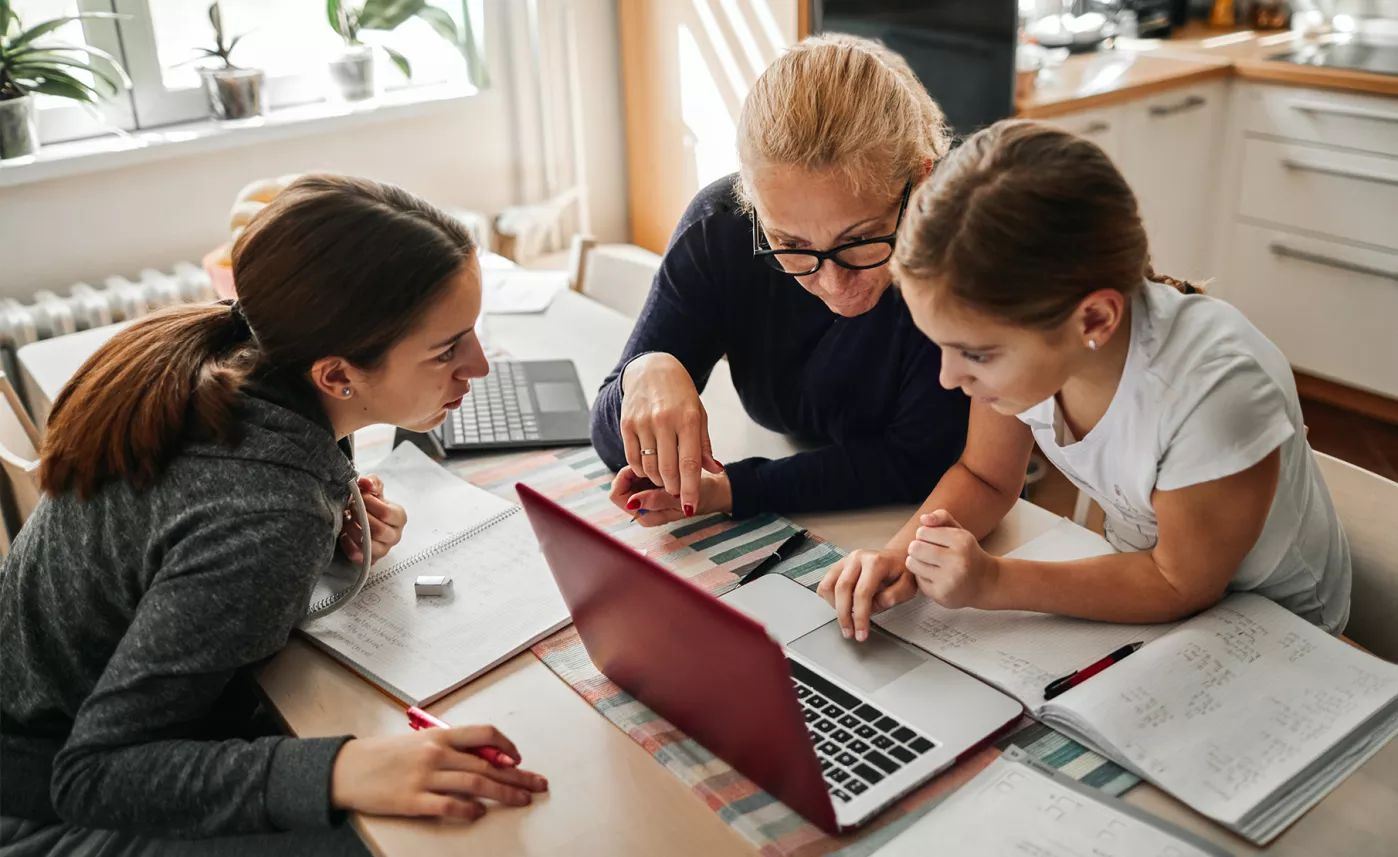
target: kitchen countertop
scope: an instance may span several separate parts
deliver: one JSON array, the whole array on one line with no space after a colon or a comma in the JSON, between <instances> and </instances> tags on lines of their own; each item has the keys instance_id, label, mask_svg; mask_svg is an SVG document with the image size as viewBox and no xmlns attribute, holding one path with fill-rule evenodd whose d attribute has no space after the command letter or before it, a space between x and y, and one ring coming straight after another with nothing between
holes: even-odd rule
<instances>
[{"instance_id":1,"label":"kitchen countertop","mask_svg":"<svg viewBox=\"0 0 1398 857\"><path fill-rule=\"evenodd\" d=\"M1333 68L1306 66L1267 58L1318 41L1293 35L1290 31L1217 31L1195 24L1183 28L1176 37L1163 40L1120 40L1116 49L1073 55L1059 67L1042 71L1032 94L1018 104L1018 116L1044 118L1130 101L1147 95L1213 79L1235 77L1281 84L1342 90L1398 97L1398 76Z\"/></svg>"}]
</instances>

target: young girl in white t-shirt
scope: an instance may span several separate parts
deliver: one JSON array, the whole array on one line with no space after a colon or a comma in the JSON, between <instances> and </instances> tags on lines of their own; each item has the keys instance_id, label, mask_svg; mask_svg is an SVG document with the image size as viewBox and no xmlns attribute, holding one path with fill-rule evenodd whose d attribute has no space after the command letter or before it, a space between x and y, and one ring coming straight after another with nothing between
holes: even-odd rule
<instances>
[{"instance_id":1,"label":"young girl in white t-shirt","mask_svg":"<svg viewBox=\"0 0 1398 857\"><path fill-rule=\"evenodd\" d=\"M867 638L870 613L909 599L919 590L944 606L1039 611L1107 621L1152 623L1174 620L1210 607L1232 589L1259 592L1334 634L1342 631L1349 612L1351 568L1348 545L1308 443L1292 373L1284 356L1236 308L1150 271L1146 236L1134 196L1107 156L1091 142L1039 123L1007 120L976 134L944 161L915 195L900 232L893 269L916 324L942 351L941 383L973 397L966 449L910 522L881 550L856 551L828 574L817 590L836 608L846 637ZM1015 505L1035 441L1046 457L1106 511L1106 537L1121 553L1064 563L990 557L977 544Z\"/></svg>"}]
</instances>

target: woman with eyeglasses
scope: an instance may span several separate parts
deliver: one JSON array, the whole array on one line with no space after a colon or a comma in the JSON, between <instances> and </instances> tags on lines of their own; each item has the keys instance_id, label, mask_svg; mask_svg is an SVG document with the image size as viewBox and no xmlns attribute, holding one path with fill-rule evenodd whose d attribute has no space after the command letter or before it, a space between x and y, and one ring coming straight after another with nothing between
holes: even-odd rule
<instances>
[{"instance_id":1,"label":"woman with eyeglasses","mask_svg":"<svg viewBox=\"0 0 1398 857\"><path fill-rule=\"evenodd\" d=\"M738 126L740 171L703 189L688 207L671 240L643 310L620 361L598 394L592 416L592 440L604 461L618 470L611 499L647 527L698 514L728 512L739 518L766 512L794 513L920 501L957 458L964 444L969 402L961 393L939 387L940 351L917 331L898 293L890 287L889 261L908 198L950 146L941 113L900 56L874 42L839 34L807 38L766 69L746 98ZM706 413L699 396L718 360L724 356L746 412L760 425L794 438L806 450L779 460L752 458L723 465L712 456Z\"/></svg>"}]
</instances>

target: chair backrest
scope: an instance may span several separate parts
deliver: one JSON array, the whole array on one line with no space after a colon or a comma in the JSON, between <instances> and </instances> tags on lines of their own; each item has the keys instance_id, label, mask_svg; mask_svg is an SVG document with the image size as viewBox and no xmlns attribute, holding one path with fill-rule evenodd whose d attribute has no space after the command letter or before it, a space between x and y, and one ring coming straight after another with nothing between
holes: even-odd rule
<instances>
[{"instance_id":1,"label":"chair backrest","mask_svg":"<svg viewBox=\"0 0 1398 857\"><path fill-rule=\"evenodd\" d=\"M1351 615L1344 634L1377 655L1391 661L1398 661L1398 528L1395 524L1394 510L1398 508L1398 483L1318 451L1316 457L1349 542L1352 556L1353 579Z\"/></svg>"},{"instance_id":2,"label":"chair backrest","mask_svg":"<svg viewBox=\"0 0 1398 857\"><path fill-rule=\"evenodd\" d=\"M37 505L41 494L38 477L39 457L37 450L39 443L38 433L8 378L0 372L0 421L0 467L4 473L13 507L10 512L14 519L8 534L12 537Z\"/></svg>"},{"instance_id":3,"label":"chair backrest","mask_svg":"<svg viewBox=\"0 0 1398 857\"><path fill-rule=\"evenodd\" d=\"M630 244L596 244L582 235L574 238L572 283L574 288L602 304L618 311L631 318L638 316L649 293L654 277L660 266L661 257L650 251Z\"/></svg>"}]
</instances>

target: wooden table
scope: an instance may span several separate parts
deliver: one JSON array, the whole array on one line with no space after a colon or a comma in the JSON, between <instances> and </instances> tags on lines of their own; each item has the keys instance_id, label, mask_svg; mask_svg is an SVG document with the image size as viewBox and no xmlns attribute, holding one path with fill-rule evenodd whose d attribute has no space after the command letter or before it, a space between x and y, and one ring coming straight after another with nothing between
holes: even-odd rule
<instances>
[{"instance_id":1,"label":"wooden table","mask_svg":"<svg viewBox=\"0 0 1398 857\"><path fill-rule=\"evenodd\" d=\"M659 763L596 712L535 657L527 652L432 706L432 712L456 724L494 723L521 748L526 765L549 776L552 791L527 809L495 809L468 829L429 822L363 817L356 819L369 845L384 855L555 855L613 857L624 855L753 855L757 852ZM1388 855L1398 841L1398 741L1385 748L1262 853L1146 783L1126 795L1130 802L1212 839L1238 855ZM402 734L409 730L400 708L328 657L297 638L260 673L261 685L292 733L304 736ZM534 316L490 316L486 328L489 343L523 359L572 358L590 395L611 368L632 326L630 320L575 293L563 292L547 313ZM791 448L785 439L752 425L743 412L722 363L705 393L716 455L722 460L787 454ZM906 519L912 509L896 508L837 515L799 516L800 524L847 548L880 546ZM1058 519L1046 511L1022 501L985 544L994 554L1008 551L1046 530ZM66 336L47 349L21 350L24 375L39 383L38 395L51 400L63 382L49 365L31 365L40 358L75 368L83 359L69 349L55 357Z\"/></svg>"}]
</instances>

